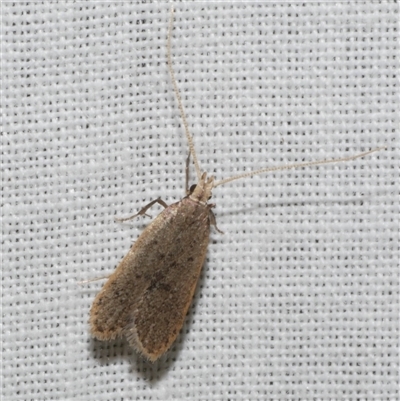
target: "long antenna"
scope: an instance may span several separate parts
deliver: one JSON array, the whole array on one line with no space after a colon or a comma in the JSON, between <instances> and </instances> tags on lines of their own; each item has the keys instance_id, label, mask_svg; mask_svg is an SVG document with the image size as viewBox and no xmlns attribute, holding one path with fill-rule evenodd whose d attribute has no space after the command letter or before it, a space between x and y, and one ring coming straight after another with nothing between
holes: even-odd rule
<instances>
[{"instance_id":1,"label":"long antenna","mask_svg":"<svg viewBox=\"0 0 400 401\"><path fill-rule=\"evenodd\" d=\"M301 163L272 167L268 167L257 170L244 173L214 182L213 188L226 184L226 183L255 175L268 172L292 169L301 168L310 166L327 164L341 162L350 161L355 159L364 157L370 154L387 148L384 146L351 156L334 159L326 159ZM171 42L174 18L174 11L173 6L171 6L167 42L167 53L168 67L178 104L190 152L192 156L195 167L198 181L201 177L201 172L194 146L193 138L190 133L179 90L177 84L173 68L171 52Z\"/></svg>"},{"instance_id":2,"label":"long antenna","mask_svg":"<svg viewBox=\"0 0 400 401\"><path fill-rule=\"evenodd\" d=\"M171 79L174 89L175 94L177 99L182 121L184 126L185 132L186 137L188 142L190 152L192 156L195 167L198 181L201 177L201 172L198 161L194 146L193 139L192 135L190 134L188 125L179 90L177 85L173 68L171 53L171 41L173 25L174 17L174 11L173 6L171 6L169 26L168 30L167 45L167 50L168 68L170 73Z\"/></svg>"},{"instance_id":3,"label":"long antenna","mask_svg":"<svg viewBox=\"0 0 400 401\"><path fill-rule=\"evenodd\" d=\"M215 182L213 186L214 188L232 181L262 173L276 171L306 167L316 165L321 165L325 164L341 162L350 161L355 159L364 157L370 154L387 148L384 146L377 148L362 153L351 156L334 159L329 159L299 163L280 166L263 168L261 169L241 174Z\"/></svg>"}]
</instances>

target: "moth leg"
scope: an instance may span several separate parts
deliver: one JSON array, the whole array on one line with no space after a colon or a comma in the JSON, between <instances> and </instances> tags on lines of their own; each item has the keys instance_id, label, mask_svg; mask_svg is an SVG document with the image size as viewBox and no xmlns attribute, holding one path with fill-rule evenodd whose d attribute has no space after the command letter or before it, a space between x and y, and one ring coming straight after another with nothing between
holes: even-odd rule
<instances>
[{"instance_id":1,"label":"moth leg","mask_svg":"<svg viewBox=\"0 0 400 401\"><path fill-rule=\"evenodd\" d=\"M77 284L81 285L89 283L100 280L107 279L111 276L109 275L107 276L97 277L92 279L84 280L77 283Z\"/></svg>"},{"instance_id":2,"label":"moth leg","mask_svg":"<svg viewBox=\"0 0 400 401\"><path fill-rule=\"evenodd\" d=\"M158 198L152 201L144 207L137 213L129 217L125 218L115 218L115 220L121 222L131 220L140 215L147 215L145 216L152 217L148 215L146 213L146 211L156 203L158 203L164 207L165 208L169 207L168 206L161 198Z\"/></svg>"},{"instance_id":3,"label":"moth leg","mask_svg":"<svg viewBox=\"0 0 400 401\"><path fill-rule=\"evenodd\" d=\"M222 231L217 227L215 214L213 212L210 207L209 212L209 214L210 224L214 226L217 231L222 234L224 234L224 232ZM215 205L213 203L212 205L208 205L211 207L215 207Z\"/></svg>"}]
</instances>

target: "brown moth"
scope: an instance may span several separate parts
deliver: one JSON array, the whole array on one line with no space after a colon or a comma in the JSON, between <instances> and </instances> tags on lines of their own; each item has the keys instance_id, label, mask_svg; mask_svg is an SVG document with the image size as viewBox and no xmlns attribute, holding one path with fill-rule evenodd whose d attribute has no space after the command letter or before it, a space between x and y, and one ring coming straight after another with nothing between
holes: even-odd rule
<instances>
[{"instance_id":1,"label":"brown moth","mask_svg":"<svg viewBox=\"0 0 400 401\"><path fill-rule=\"evenodd\" d=\"M212 205L206 203L210 195L214 179L207 179L204 173L200 181L192 193L180 201L168 207L146 228L99 293L93 304L90 321L92 334L100 340L107 340L124 335L132 346L153 362L169 348L176 338L182 326L193 296L205 257L209 240L210 224L213 219L211 209Z\"/></svg>"},{"instance_id":2,"label":"brown moth","mask_svg":"<svg viewBox=\"0 0 400 401\"><path fill-rule=\"evenodd\" d=\"M171 37L173 21L173 10L171 9L167 43L169 71L176 95L191 155L195 166L198 183L188 190L189 157L186 166L186 197L180 201L169 206L159 198L144 207L138 214L120 221L128 220L145 213L153 204L158 203L165 207L164 211L150 223L115 270L94 300L90 313L91 334L100 340L110 340L120 337L125 337L131 346L148 359L153 362L166 352L174 342L182 327L196 287L204 261L209 240L210 225L216 226L215 217L211 209L216 205L207 203L213 188L231 181L265 172L303 167L351 160L365 156L382 148L372 150L353 156L336 159L315 161L257 170L215 182L213 177L201 172L186 118L172 67L171 50Z\"/></svg>"}]
</instances>

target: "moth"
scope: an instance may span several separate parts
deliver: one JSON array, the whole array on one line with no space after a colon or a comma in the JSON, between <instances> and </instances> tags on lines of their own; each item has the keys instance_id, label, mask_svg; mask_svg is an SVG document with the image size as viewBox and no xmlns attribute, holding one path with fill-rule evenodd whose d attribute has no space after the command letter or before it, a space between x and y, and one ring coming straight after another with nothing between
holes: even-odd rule
<instances>
[{"instance_id":1,"label":"moth","mask_svg":"<svg viewBox=\"0 0 400 401\"><path fill-rule=\"evenodd\" d=\"M276 167L269 167L217 181L206 173L201 171L196 154L192 137L190 133L172 65L171 50L171 40L174 16L171 8L167 42L167 54L169 71L176 96L190 152L196 171L198 182L188 189L189 156L186 165L186 196L178 202L168 206L163 200L157 199L146 206L137 214L119 221L128 220L143 214L157 202L165 208L146 228L117 267L94 300L90 313L90 322L91 334L99 340L110 340L120 337L125 337L131 346L150 361L154 362L170 348L180 332L193 297L205 258L208 246L211 224L217 229L215 216L211 210L216 206L208 202L214 188L235 180L266 172L353 160L365 156L383 148L379 148L359 154L338 159L322 160Z\"/></svg>"}]
</instances>

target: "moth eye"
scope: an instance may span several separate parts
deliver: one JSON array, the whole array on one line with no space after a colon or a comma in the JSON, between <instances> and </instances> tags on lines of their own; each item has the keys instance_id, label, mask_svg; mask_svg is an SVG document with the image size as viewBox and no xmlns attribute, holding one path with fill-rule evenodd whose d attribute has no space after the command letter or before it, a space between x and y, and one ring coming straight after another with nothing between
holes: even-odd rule
<instances>
[{"instance_id":1,"label":"moth eye","mask_svg":"<svg viewBox=\"0 0 400 401\"><path fill-rule=\"evenodd\" d=\"M208 198L209 201L212 197L212 196L211 194Z\"/></svg>"},{"instance_id":2,"label":"moth eye","mask_svg":"<svg viewBox=\"0 0 400 401\"><path fill-rule=\"evenodd\" d=\"M191 186L189 190L189 193L192 194L196 187L196 184L194 184L192 185Z\"/></svg>"}]
</instances>

